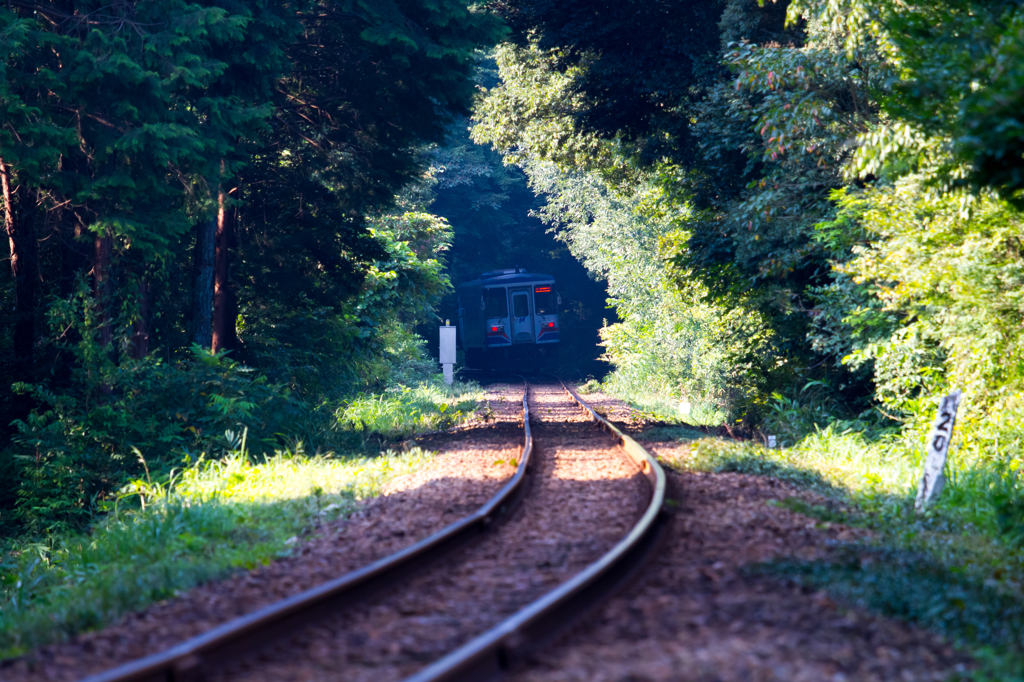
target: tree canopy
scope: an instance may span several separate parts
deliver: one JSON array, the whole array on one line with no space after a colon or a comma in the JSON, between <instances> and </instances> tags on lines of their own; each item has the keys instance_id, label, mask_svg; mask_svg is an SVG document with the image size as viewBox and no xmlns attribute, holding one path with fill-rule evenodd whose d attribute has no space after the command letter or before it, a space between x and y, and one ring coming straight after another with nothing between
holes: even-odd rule
<instances>
[{"instance_id":1,"label":"tree canopy","mask_svg":"<svg viewBox=\"0 0 1024 682\"><path fill-rule=\"evenodd\" d=\"M157 0L147 3L42 0L0 6L0 111L0 173L11 266L1 278L0 382L16 389L0 393L0 417L14 441L49 453L37 475L60 480L84 471L73 507L84 514L136 466L120 462L133 446L159 459L201 442L241 419L265 449L281 438L290 398L317 401L384 380L393 365L418 356L412 329L434 316L434 307L449 287L441 262L451 238L443 219L395 207L395 197L427 172L423 147L443 141L452 122L472 107L478 57L505 34L501 19L476 5L456 0L298 0ZM201 391L158 428L139 409L162 414L187 385ZM0 510L19 505L30 518L34 492L0 492ZM20 477L13 449L0 453L0 476ZM241 360L277 388L254 388ZM221 381L223 390L200 390Z\"/></svg>"},{"instance_id":2,"label":"tree canopy","mask_svg":"<svg viewBox=\"0 0 1024 682\"><path fill-rule=\"evenodd\" d=\"M599 255L616 251L593 211L594 197L570 188L584 176L631 208L626 214L659 224L657 244L643 247L681 294L727 311L744 311L745 325L708 324L705 334L726 352L730 372L720 375L726 401L754 420L772 395L794 395L808 390L854 413L870 408L876 397L897 413L948 382L970 381L979 397L1018 382L1007 373L988 375L980 348L1003 348L1015 316L1013 263L995 255L1008 246L1019 202L1018 174L1024 161L1016 119L1019 3L960 0L911 6L886 0L803 0L785 3L667 1L600 5L509 0L492 4L514 31L497 52L502 81L488 91L477 110L475 135L540 179L549 199L545 215L577 245L593 245L580 256L601 274L627 278L637 272ZM620 303L627 324L657 327L666 306ZM957 262L959 285L928 274ZM967 243L981 244L966 262L945 249L964 249ZM691 394L699 383L680 379L675 392ZM968 342L967 328L989 342Z\"/></svg>"}]
</instances>

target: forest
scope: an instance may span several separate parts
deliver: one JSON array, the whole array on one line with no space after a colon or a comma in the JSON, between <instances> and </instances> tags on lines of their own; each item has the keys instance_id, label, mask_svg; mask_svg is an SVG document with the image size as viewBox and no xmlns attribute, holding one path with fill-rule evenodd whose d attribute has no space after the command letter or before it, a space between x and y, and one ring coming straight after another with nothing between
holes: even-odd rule
<instances>
[{"instance_id":1,"label":"forest","mask_svg":"<svg viewBox=\"0 0 1024 682\"><path fill-rule=\"evenodd\" d=\"M378 490L377 466L393 473L427 454L397 451L409 433L452 425L473 409L473 383L442 384L435 361L437 325L458 312L453 286L490 269L515 266L557 274L564 299L561 375L598 386L666 424L716 428L730 438L697 447L701 466L823 482L887 527L979 532L994 544L966 561L983 572L1019 570L1024 552L1024 218L1024 9L1012 0L487 0L103 0L18 0L0 8L0 183L6 239L0 289L0 606L28 611L33 596L27 584L61 585L95 528L131 535L148 502L245 468L269 481L304 456L328 473L358 460L365 491ZM964 391L944 498L922 523L909 510L937 398L955 389ZM0 624L0 657L47 639L43 615ZM151 597L255 559L242 550L167 584L154 582ZM140 602L125 595L100 616L62 615L70 633ZM258 552L271 552L294 530L281 526ZM312 487L318 514L324 488Z\"/></svg>"}]
</instances>

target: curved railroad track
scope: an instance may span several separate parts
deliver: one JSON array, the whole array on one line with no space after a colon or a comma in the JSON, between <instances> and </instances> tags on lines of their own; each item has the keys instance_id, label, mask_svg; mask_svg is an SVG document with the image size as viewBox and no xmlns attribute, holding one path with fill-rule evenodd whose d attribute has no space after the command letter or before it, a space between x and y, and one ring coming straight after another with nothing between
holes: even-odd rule
<instances>
[{"instance_id":1,"label":"curved railroad track","mask_svg":"<svg viewBox=\"0 0 1024 682\"><path fill-rule=\"evenodd\" d=\"M516 665L608 596L649 557L664 526L665 475L653 457L593 410L563 383L524 387L522 445L514 475L486 504L467 516L411 546L350 573L226 623L164 651L85 678L84 682L119 682L207 680L364 679L376 682L405 678L418 682L491 678Z\"/></svg>"}]
</instances>

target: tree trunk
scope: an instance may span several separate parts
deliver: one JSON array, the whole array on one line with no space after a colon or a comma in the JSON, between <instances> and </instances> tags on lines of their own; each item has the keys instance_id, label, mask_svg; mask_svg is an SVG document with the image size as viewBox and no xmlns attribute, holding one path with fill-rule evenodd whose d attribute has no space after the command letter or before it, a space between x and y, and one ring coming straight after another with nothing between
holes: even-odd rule
<instances>
[{"instance_id":1,"label":"tree trunk","mask_svg":"<svg viewBox=\"0 0 1024 682\"><path fill-rule=\"evenodd\" d=\"M214 219L200 222L196 225L196 242L193 259L192 322L191 342L209 349L211 342L211 310L213 305L214 285L215 240L218 220Z\"/></svg>"},{"instance_id":2,"label":"tree trunk","mask_svg":"<svg viewBox=\"0 0 1024 682\"><path fill-rule=\"evenodd\" d=\"M56 209L57 235L59 242L59 270L57 276L57 289L59 297L64 300L70 300L75 293L81 277L90 271L94 246L86 236L89 232L80 216L75 210L65 207ZM74 330L67 330L64 337L68 344L58 344L55 357L51 366L52 378L55 387L67 387L72 379L72 369L76 364L75 353L70 347L80 340Z\"/></svg>"},{"instance_id":3,"label":"tree trunk","mask_svg":"<svg viewBox=\"0 0 1024 682\"><path fill-rule=\"evenodd\" d=\"M93 271L94 283L94 294L98 309L97 318L99 322L98 339L101 346L106 348L112 344L112 315L111 310L112 300L111 266L113 240L111 234L107 231L96 236L94 246L95 250Z\"/></svg>"},{"instance_id":4,"label":"tree trunk","mask_svg":"<svg viewBox=\"0 0 1024 682\"><path fill-rule=\"evenodd\" d=\"M31 366L34 342L35 301L38 275L38 248L34 222L37 206L38 195L37 190L23 186L12 191L9 167L0 158L0 182L5 210L4 223L10 247L10 257L12 272L15 282L14 339L14 351L17 364L26 370Z\"/></svg>"},{"instance_id":5,"label":"tree trunk","mask_svg":"<svg viewBox=\"0 0 1024 682\"><path fill-rule=\"evenodd\" d=\"M88 231L80 217L73 210L59 209L60 213L59 221L60 255L60 268L58 278L58 290L61 298L68 299L74 292L78 277L84 272L88 271L91 257L89 244L83 237Z\"/></svg>"},{"instance_id":6,"label":"tree trunk","mask_svg":"<svg viewBox=\"0 0 1024 682\"><path fill-rule=\"evenodd\" d=\"M226 207L227 194L222 187L218 196L218 213L216 237L214 304L214 312L212 342L212 349L214 353L224 350L237 350L236 320L237 316L237 303L235 299L235 292L230 282L230 256L234 246L236 209Z\"/></svg>"},{"instance_id":7,"label":"tree trunk","mask_svg":"<svg viewBox=\"0 0 1024 682\"><path fill-rule=\"evenodd\" d=\"M133 326L132 349L131 353L133 358L141 359L148 356L150 340L150 327L153 299L152 289L149 285L147 280L144 276L139 282L137 295L138 299L137 303L138 307L136 320Z\"/></svg>"}]
</instances>

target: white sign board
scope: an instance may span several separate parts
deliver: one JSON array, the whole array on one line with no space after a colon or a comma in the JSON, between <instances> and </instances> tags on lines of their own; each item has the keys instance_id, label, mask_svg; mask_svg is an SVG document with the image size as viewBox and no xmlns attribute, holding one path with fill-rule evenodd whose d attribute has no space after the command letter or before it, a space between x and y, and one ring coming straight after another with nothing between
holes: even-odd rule
<instances>
[{"instance_id":1,"label":"white sign board","mask_svg":"<svg viewBox=\"0 0 1024 682\"><path fill-rule=\"evenodd\" d=\"M938 499L945 483L944 468L958 408L962 394L959 389L941 399L938 412L928 441L924 472L919 487L914 509L921 511Z\"/></svg>"},{"instance_id":2,"label":"white sign board","mask_svg":"<svg viewBox=\"0 0 1024 682\"><path fill-rule=\"evenodd\" d=\"M440 328L439 359L442 365L444 381L450 386L453 382L453 366L456 360L456 327L448 325L446 319L446 325Z\"/></svg>"},{"instance_id":3,"label":"white sign board","mask_svg":"<svg viewBox=\"0 0 1024 682\"><path fill-rule=\"evenodd\" d=\"M456 326L444 326L439 328L440 332L439 361L442 364L455 364L456 360Z\"/></svg>"}]
</instances>

